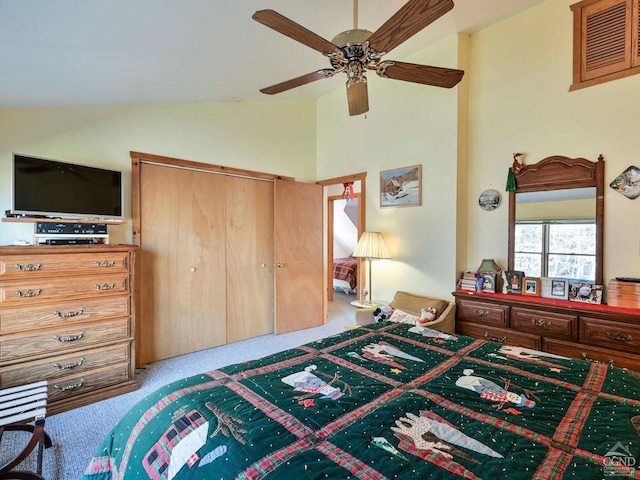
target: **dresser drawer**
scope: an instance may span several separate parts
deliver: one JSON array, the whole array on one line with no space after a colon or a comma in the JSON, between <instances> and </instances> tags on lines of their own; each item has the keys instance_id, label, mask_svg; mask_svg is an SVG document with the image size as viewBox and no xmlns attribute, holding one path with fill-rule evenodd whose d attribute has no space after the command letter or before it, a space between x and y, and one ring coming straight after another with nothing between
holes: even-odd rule
<instances>
[{"instance_id":1,"label":"dresser drawer","mask_svg":"<svg viewBox=\"0 0 640 480\"><path fill-rule=\"evenodd\" d=\"M105 275L73 276L66 276L62 275L55 278L37 278L26 280L18 280L11 282L0 282L0 307L9 306L29 306L35 303L46 301L54 301L58 297L83 296L94 296L129 293L129 274L119 274L113 275L103 274Z\"/></svg>"},{"instance_id":2,"label":"dresser drawer","mask_svg":"<svg viewBox=\"0 0 640 480\"><path fill-rule=\"evenodd\" d=\"M607 300L608 305L616 307L627 308L631 308L640 309L640 294L611 293L611 291L608 295Z\"/></svg>"},{"instance_id":3,"label":"dresser drawer","mask_svg":"<svg viewBox=\"0 0 640 480\"><path fill-rule=\"evenodd\" d=\"M25 334L13 334L0 336L0 361L9 361L25 357L34 356L42 357L61 352L76 352L82 349L104 343L128 339L132 336L129 318L125 318L101 323L89 325L79 325L75 327L63 327L47 329Z\"/></svg>"},{"instance_id":4,"label":"dresser drawer","mask_svg":"<svg viewBox=\"0 0 640 480\"><path fill-rule=\"evenodd\" d=\"M456 326L456 332L460 334L484 340L501 342L500 343L540 350L542 344L540 336L519 332L515 332L505 328L500 328L481 325L468 323L458 323Z\"/></svg>"},{"instance_id":5,"label":"dresser drawer","mask_svg":"<svg viewBox=\"0 0 640 480\"><path fill-rule=\"evenodd\" d=\"M54 302L44 305L39 305L27 308L0 308L0 333L6 333L53 326L66 326L80 322L97 321L106 318L124 316L128 316L130 312L130 296L118 296L90 299L78 299Z\"/></svg>"},{"instance_id":6,"label":"dresser drawer","mask_svg":"<svg viewBox=\"0 0 640 480\"><path fill-rule=\"evenodd\" d=\"M72 354L61 354L52 356L46 359L24 363L2 368L0 372L0 384L3 388L20 385L46 379L50 381L56 379L76 373L82 373L108 365L125 362L130 359L131 343L128 341L117 345L92 349Z\"/></svg>"},{"instance_id":7,"label":"dresser drawer","mask_svg":"<svg viewBox=\"0 0 640 480\"><path fill-rule=\"evenodd\" d=\"M608 285L608 294L615 293L628 294L633 295L640 296L640 283L636 282L624 282L613 280L611 280Z\"/></svg>"},{"instance_id":8,"label":"dresser drawer","mask_svg":"<svg viewBox=\"0 0 640 480\"><path fill-rule=\"evenodd\" d=\"M81 395L113 385L128 381L130 377L130 366L127 362L123 364L116 365L89 371L84 373L68 375L50 382L48 386L48 401L53 402Z\"/></svg>"},{"instance_id":9,"label":"dresser drawer","mask_svg":"<svg viewBox=\"0 0 640 480\"><path fill-rule=\"evenodd\" d=\"M499 305L495 305L483 302L459 299L457 302L457 320L465 320L485 325L508 326L508 307Z\"/></svg>"},{"instance_id":10,"label":"dresser drawer","mask_svg":"<svg viewBox=\"0 0 640 480\"><path fill-rule=\"evenodd\" d=\"M606 347L609 346L615 349L632 350L639 351L640 343L640 324L629 324L582 316L580 319L580 341L593 344L599 344Z\"/></svg>"},{"instance_id":11,"label":"dresser drawer","mask_svg":"<svg viewBox=\"0 0 640 480\"><path fill-rule=\"evenodd\" d=\"M511 311L511 327L519 331L523 331L545 336L570 340L577 340L577 329L578 321L577 316L516 307L513 307Z\"/></svg>"},{"instance_id":12,"label":"dresser drawer","mask_svg":"<svg viewBox=\"0 0 640 480\"><path fill-rule=\"evenodd\" d=\"M64 272L68 273L107 272L113 273L120 272L127 272L129 268L128 261L128 252L124 251L117 252L102 252L71 254L40 254L16 255L0 255L0 279L30 278Z\"/></svg>"},{"instance_id":13,"label":"dresser drawer","mask_svg":"<svg viewBox=\"0 0 640 480\"><path fill-rule=\"evenodd\" d=\"M627 354L609 349L600 348L588 345L584 345L545 338L544 343L544 351L558 355L586 360L595 363L601 363L622 368L626 368L640 373L640 356Z\"/></svg>"}]
</instances>

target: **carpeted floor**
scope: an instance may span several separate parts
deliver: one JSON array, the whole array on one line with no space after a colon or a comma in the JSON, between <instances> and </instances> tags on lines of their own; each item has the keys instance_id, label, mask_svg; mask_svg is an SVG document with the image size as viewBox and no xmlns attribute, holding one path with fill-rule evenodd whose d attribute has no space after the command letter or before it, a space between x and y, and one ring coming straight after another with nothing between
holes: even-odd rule
<instances>
[{"instance_id":1,"label":"carpeted floor","mask_svg":"<svg viewBox=\"0 0 640 480\"><path fill-rule=\"evenodd\" d=\"M327 323L322 326L281 335L267 335L157 362L147 365L136 374L140 390L46 418L46 430L52 438L53 446L45 451L43 475L48 480L75 480L81 477L86 466L104 438L121 417L140 399L157 388L178 379L231 364L253 359L317 340L343 331L345 326L354 324L354 308L348 303L356 297L335 291L334 301L329 303ZM14 433L3 436L0 452L0 465L21 449L28 436ZM23 463L22 468L34 468L33 455Z\"/></svg>"}]
</instances>

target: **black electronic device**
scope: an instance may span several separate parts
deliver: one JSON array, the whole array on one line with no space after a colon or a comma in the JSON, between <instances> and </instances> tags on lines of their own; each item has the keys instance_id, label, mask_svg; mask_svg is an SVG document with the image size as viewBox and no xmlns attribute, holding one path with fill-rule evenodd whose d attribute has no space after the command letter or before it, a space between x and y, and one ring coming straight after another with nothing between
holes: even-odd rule
<instances>
[{"instance_id":1,"label":"black electronic device","mask_svg":"<svg viewBox=\"0 0 640 480\"><path fill-rule=\"evenodd\" d=\"M124 219L122 172L18 154L13 154L12 194L12 207L9 214L18 216L90 219L107 219L120 220Z\"/></svg>"},{"instance_id":2,"label":"black electronic device","mask_svg":"<svg viewBox=\"0 0 640 480\"><path fill-rule=\"evenodd\" d=\"M98 223L67 223L45 222L35 222L35 234L80 234L84 235L107 234L107 225Z\"/></svg>"},{"instance_id":3,"label":"black electronic device","mask_svg":"<svg viewBox=\"0 0 640 480\"><path fill-rule=\"evenodd\" d=\"M86 238L72 239L52 239L48 238L43 242L47 245L90 245L95 243L93 239Z\"/></svg>"},{"instance_id":4,"label":"black electronic device","mask_svg":"<svg viewBox=\"0 0 640 480\"><path fill-rule=\"evenodd\" d=\"M632 277L616 277L616 280L624 282L627 282L640 283L640 278Z\"/></svg>"}]
</instances>

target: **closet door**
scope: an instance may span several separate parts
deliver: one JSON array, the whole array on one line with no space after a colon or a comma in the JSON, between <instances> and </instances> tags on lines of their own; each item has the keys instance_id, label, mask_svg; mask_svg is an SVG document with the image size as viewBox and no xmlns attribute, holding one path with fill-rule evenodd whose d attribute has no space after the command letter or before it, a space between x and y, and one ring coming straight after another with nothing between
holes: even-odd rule
<instances>
[{"instance_id":1,"label":"closet door","mask_svg":"<svg viewBox=\"0 0 640 480\"><path fill-rule=\"evenodd\" d=\"M200 171L143 163L140 166L140 223L141 230L140 273L140 309L142 313L138 346L140 363L147 363L219 345L226 343L226 291L225 192L225 176Z\"/></svg>"},{"instance_id":2,"label":"closet door","mask_svg":"<svg viewBox=\"0 0 640 480\"><path fill-rule=\"evenodd\" d=\"M273 332L274 316L273 277L273 234L274 230L273 217L274 195L273 182L247 178L226 176L226 233L227 325L227 343L267 334Z\"/></svg>"}]
</instances>

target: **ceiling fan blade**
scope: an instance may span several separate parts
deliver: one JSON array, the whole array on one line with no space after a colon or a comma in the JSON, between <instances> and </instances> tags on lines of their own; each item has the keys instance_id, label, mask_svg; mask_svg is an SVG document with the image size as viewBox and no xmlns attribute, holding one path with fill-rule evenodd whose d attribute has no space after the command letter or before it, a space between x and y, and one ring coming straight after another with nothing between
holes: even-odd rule
<instances>
[{"instance_id":1,"label":"ceiling fan blade","mask_svg":"<svg viewBox=\"0 0 640 480\"><path fill-rule=\"evenodd\" d=\"M336 45L305 28L280 14L272 10L261 10L255 12L252 17L256 21L309 47L324 54L330 54L339 48Z\"/></svg>"},{"instance_id":2,"label":"ceiling fan blade","mask_svg":"<svg viewBox=\"0 0 640 480\"><path fill-rule=\"evenodd\" d=\"M391 17L369 37L369 47L379 53L387 53L436 20L452 9L454 6L453 0L410 0Z\"/></svg>"},{"instance_id":3,"label":"ceiling fan blade","mask_svg":"<svg viewBox=\"0 0 640 480\"><path fill-rule=\"evenodd\" d=\"M332 77L337 71L333 69L322 69L280 83L261 89L260 92L271 95L275 94L322 79Z\"/></svg>"},{"instance_id":4,"label":"ceiling fan blade","mask_svg":"<svg viewBox=\"0 0 640 480\"><path fill-rule=\"evenodd\" d=\"M350 116L356 116L365 113L369 110L368 97L368 90L366 78L363 78L356 82L347 81L347 97Z\"/></svg>"},{"instance_id":5,"label":"ceiling fan blade","mask_svg":"<svg viewBox=\"0 0 640 480\"><path fill-rule=\"evenodd\" d=\"M382 77L435 86L447 88L451 88L459 83L463 77L465 72L461 70L401 62L391 61L384 61L379 64L377 71L378 75Z\"/></svg>"}]
</instances>

